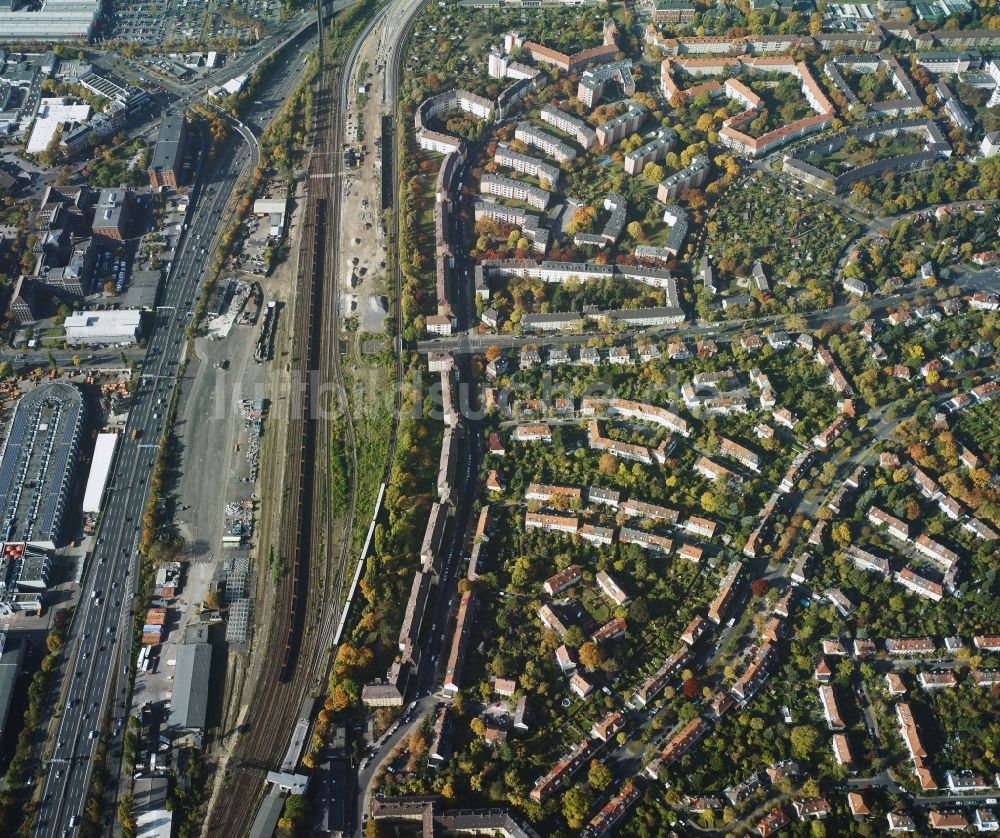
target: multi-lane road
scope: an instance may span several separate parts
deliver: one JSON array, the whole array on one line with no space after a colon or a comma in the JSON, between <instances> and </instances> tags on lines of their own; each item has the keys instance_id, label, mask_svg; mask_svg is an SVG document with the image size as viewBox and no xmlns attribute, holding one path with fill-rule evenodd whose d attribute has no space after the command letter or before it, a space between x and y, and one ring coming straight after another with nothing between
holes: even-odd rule
<instances>
[{"instance_id":1,"label":"multi-lane road","mask_svg":"<svg viewBox=\"0 0 1000 838\"><path fill-rule=\"evenodd\" d=\"M224 213L237 181L256 157L256 146L244 141L242 133L230 141L216 160L209 161L204 148L199 150L189 212L155 317L139 383L111 475L100 526L82 581L80 597L67 643L68 662L54 747L45 769L41 803L35 824L36 835L46 837L73 834L83 811L102 719L109 699L113 699L108 751L120 753L120 740L126 709L123 702L130 657L131 617L139 560L137 550L149 488L149 479L186 342L185 335L205 272L229 214ZM284 54L260 97L260 108L271 114L288 97L300 74L303 53L313 41L304 37L299 47Z\"/></svg>"}]
</instances>

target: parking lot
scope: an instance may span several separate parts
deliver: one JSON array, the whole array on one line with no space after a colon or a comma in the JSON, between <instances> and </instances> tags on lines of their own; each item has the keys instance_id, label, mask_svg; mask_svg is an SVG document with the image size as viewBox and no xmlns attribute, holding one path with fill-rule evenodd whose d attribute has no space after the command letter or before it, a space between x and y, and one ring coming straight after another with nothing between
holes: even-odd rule
<instances>
[{"instance_id":1,"label":"parking lot","mask_svg":"<svg viewBox=\"0 0 1000 838\"><path fill-rule=\"evenodd\" d=\"M191 40L203 44L217 44L234 41L243 44L254 43L266 34L269 25L277 22L280 5L271 0L238 0L224 5L214 0L132 0L119 4L110 14L110 37L147 46L169 46Z\"/></svg>"}]
</instances>

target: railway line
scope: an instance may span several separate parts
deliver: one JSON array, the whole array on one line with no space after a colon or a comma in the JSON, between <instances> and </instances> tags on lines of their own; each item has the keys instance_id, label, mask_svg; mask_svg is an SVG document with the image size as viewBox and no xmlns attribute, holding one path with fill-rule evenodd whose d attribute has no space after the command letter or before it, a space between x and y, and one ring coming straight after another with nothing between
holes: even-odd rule
<instances>
[{"instance_id":1,"label":"railway line","mask_svg":"<svg viewBox=\"0 0 1000 838\"><path fill-rule=\"evenodd\" d=\"M342 147L344 132L342 103L349 101L349 80L361 45L388 10L388 4L379 10L354 39L343 62L330 61L320 47L320 69L314 91L315 126L308 170L308 191L297 279L293 358L306 377L301 405L290 417L286 453L285 520L290 522L279 545L281 558L287 566L274 599L274 621L268 634L259 679L214 811L210 812L206 832L214 838L240 838L248 832L264 790L260 766L279 767L304 697L325 679L334 631L338 621L355 511L357 460L354 429L340 363L339 284L337 277L343 165ZM337 426L336 415L343 419L343 441L352 475L347 509L333 510L329 445ZM317 394L328 381L334 383L337 405L319 403ZM345 524L339 547L332 537L332 523L336 514Z\"/></svg>"}]
</instances>

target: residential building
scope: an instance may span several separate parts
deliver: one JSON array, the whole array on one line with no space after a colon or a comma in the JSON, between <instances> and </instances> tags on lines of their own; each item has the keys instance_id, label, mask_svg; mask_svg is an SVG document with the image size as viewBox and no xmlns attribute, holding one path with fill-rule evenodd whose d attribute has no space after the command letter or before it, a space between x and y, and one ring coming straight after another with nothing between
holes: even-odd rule
<instances>
[{"instance_id":1,"label":"residential building","mask_svg":"<svg viewBox=\"0 0 1000 838\"><path fill-rule=\"evenodd\" d=\"M833 687L829 685L824 685L819 688L819 696L823 710L823 713L829 729L836 731L844 730L845 726L837 704L836 695Z\"/></svg>"},{"instance_id":2,"label":"residential building","mask_svg":"<svg viewBox=\"0 0 1000 838\"><path fill-rule=\"evenodd\" d=\"M160 122L158 138L149 162L148 173L151 188L155 190L163 187L176 188L182 181L182 165L187 133L186 119L183 113L169 113L164 115Z\"/></svg>"}]
</instances>

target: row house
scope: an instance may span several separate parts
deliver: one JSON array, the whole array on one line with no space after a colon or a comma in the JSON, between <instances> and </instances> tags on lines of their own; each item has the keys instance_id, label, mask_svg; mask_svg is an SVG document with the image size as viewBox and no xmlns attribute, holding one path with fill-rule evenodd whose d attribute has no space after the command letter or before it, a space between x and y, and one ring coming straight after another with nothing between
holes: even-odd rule
<instances>
[{"instance_id":1,"label":"row house","mask_svg":"<svg viewBox=\"0 0 1000 838\"><path fill-rule=\"evenodd\" d=\"M549 596L555 596L568 589L578 584L582 581L582 569L577 565L570 565L569 567L547 579L543 584L543 588Z\"/></svg>"},{"instance_id":2,"label":"row house","mask_svg":"<svg viewBox=\"0 0 1000 838\"><path fill-rule=\"evenodd\" d=\"M829 685L822 685L818 690L821 703L823 708L823 712L829 729L836 731L843 730L846 726L843 720L838 707L835 692L833 687Z\"/></svg>"},{"instance_id":3,"label":"row house","mask_svg":"<svg viewBox=\"0 0 1000 838\"><path fill-rule=\"evenodd\" d=\"M955 688L958 684L958 680L954 672L949 670L945 671L923 671L918 674L918 681L923 689L928 690Z\"/></svg>"},{"instance_id":4,"label":"row house","mask_svg":"<svg viewBox=\"0 0 1000 838\"><path fill-rule=\"evenodd\" d=\"M971 516L968 520L963 523L963 528L980 540L991 541L1000 539L1000 535L994 530L979 519Z\"/></svg>"},{"instance_id":5,"label":"row house","mask_svg":"<svg viewBox=\"0 0 1000 838\"><path fill-rule=\"evenodd\" d=\"M831 424L814 436L812 442L815 447L822 450L828 448L831 443L841 435L848 425L848 421L846 415L838 415L831 423Z\"/></svg>"},{"instance_id":6,"label":"row house","mask_svg":"<svg viewBox=\"0 0 1000 838\"><path fill-rule=\"evenodd\" d=\"M964 831L968 829L969 825L969 821L961 811L957 810L946 811L932 810L928 814L928 823L931 829L945 831Z\"/></svg>"},{"instance_id":7,"label":"row house","mask_svg":"<svg viewBox=\"0 0 1000 838\"><path fill-rule=\"evenodd\" d=\"M564 782L570 779L593 755L599 747L599 741L589 738L577 744L569 755L560 760L551 768L549 772L539 779L530 793L531 799L537 803L542 803L558 791Z\"/></svg>"},{"instance_id":8,"label":"row house","mask_svg":"<svg viewBox=\"0 0 1000 838\"><path fill-rule=\"evenodd\" d=\"M630 527L622 527L618 534L618 540L623 544L633 544L645 550L652 550L658 553L668 554L674 547L673 541L665 536L643 530L637 530Z\"/></svg>"},{"instance_id":9,"label":"row house","mask_svg":"<svg viewBox=\"0 0 1000 838\"><path fill-rule=\"evenodd\" d=\"M689 646L693 646L708 629L705 619L700 615L696 615L691 621L679 638Z\"/></svg>"},{"instance_id":10,"label":"row house","mask_svg":"<svg viewBox=\"0 0 1000 838\"><path fill-rule=\"evenodd\" d=\"M930 654L936 652L936 645L933 639L926 637L920 637L916 638L894 638L885 640L885 647L888 653L892 655L900 655L907 656L911 655Z\"/></svg>"},{"instance_id":11,"label":"row house","mask_svg":"<svg viewBox=\"0 0 1000 838\"><path fill-rule=\"evenodd\" d=\"M588 823L582 834L583 838L602 838L612 833L615 828L624 818L641 796L641 790L631 781L626 781L620 792L611 798Z\"/></svg>"},{"instance_id":12,"label":"row house","mask_svg":"<svg viewBox=\"0 0 1000 838\"><path fill-rule=\"evenodd\" d=\"M550 531L574 534L579 530L579 519L575 516L568 516L530 512L525 513L525 529L541 529L545 531Z\"/></svg>"},{"instance_id":13,"label":"row house","mask_svg":"<svg viewBox=\"0 0 1000 838\"><path fill-rule=\"evenodd\" d=\"M690 436L690 427L686 420L674 413L664 408L653 405L622 399L582 399L580 413L584 416L592 416L600 412L613 416L620 416L647 422L657 425L685 437Z\"/></svg>"},{"instance_id":14,"label":"row house","mask_svg":"<svg viewBox=\"0 0 1000 838\"><path fill-rule=\"evenodd\" d=\"M543 423L538 424L528 424L516 426L512 434L512 438L516 441L521 442L535 441L552 442L552 434L550 426Z\"/></svg>"},{"instance_id":15,"label":"row house","mask_svg":"<svg viewBox=\"0 0 1000 838\"><path fill-rule=\"evenodd\" d=\"M474 621L476 598L475 592L470 590L463 594L458 611L455 629L447 662L446 671L443 687L445 695L453 697L461 688L461 675Z\"/></svg>"},{"instance_id":16,"label":"row house","mask_svg":"<svg viewBox=\"0 0 1000 838\"><path fill-rule=\"evenodd\" d=\"M925 534L920 534L915 541L915 547L917 551L948 570L958 561L958 556L954 551L931 539Z\"/></svg>"},{"instance_id":17,"label":"row house","mask_svg":"<svg viewBox=\"0 0 1000 838\"><path fill-rule=\"evenodd\" d=\"M732 440L725 437L719 437L719 444L720 453L733 459L755 472L759 472L760 468L759 456L754 452L744 446L739 444Z\"/></svg>"},{"instance_id":18,"label":"row house","mask_svg":"<svg viewBox=\"0 0 1000 838\"><path fill-rule=\"evenodd\" d=\"M740 702L746 702L761 687L768 675L768 667L774 654L774 648L770 642L764 642L743 674L732 687L731 692Z\"/></svg>"},{"instance_id":19,"label":"row house","mask_svg":"<svg viewBox=\"0 0 1000 838\"><path fill-rule=\"evenodd\" d=\"M649 465L653 463L654 456L648 447L641 445L614 440L602 435L598 421L594 419L588 423L588 445L591 449L605 451L618 458Z\"/></svg>"},{"instance_id":20,"label":"row house","mask_svg":"<svg viewBox=\"0 0 1000 838\"><path fill-rule=\"evenodd\" d=\"M912 592L918 595L936 602L941 600L944 592L941 584L920 575L907 566L901 569L895 576L897 582Z\"/></svg>"},{"instance_id":21,"label":"row house","mask_svg":"<svg viewBox=\"0 0 1000 838\"><path fill-rule=\"evenodd\" d=\"M633 499L629 499L621 505L620 512L627 517L644 518L673 525L676 525L679 519L679 512L673 509Z\"/></svg>"},{"instance_id":22,"label":"row house","mask_svg":"<svg viewBox=\"0 0 1000 838\"><path fill-rule=\"evenodd\" d=\"M717 528L717 523L706 518L697 516L690 516L683 525L685 530L690 533L696 535L709 539L713 538Z\"/></svg>"},{"instance_id":23,"label":"row house","mask_svg":"<svg viewBox=\"0 0 1000 838\"><path fill-rule=\"evenodd\" d=\"M896 712L900 735L908 752L922 790L935 790L937 786L926 763L928 754L921 741L918 728L915 722L910 704L906 702L899 702L896 706Z\"/></svg>"},{"instance_id":24,"label":"row house","mask_svg":"<svg viewBox=\"0 0 1000 838\"><path fill-rule=\"evenodd\" d=\"M704 456L700 456L694 466L695 471L708 479L713 481L721 479L730 480L737 484L742 484L742 478L731 470L720 464L715 462Z\"/></svg>"},{"instance_id":25,"label":"row house","mask_svg":"<svg viewBox=\"0 0 1000 838\"><path fill-rule=\"evenodd\" d=\"M733 593L742 573L743 567L742 562L734 561L729 566L720 584L719 589L708 610L708 618L718 626L722 621L722 616L732 597Z\"/></svg>"},{"instance_id":26,"label":"row house","mask_svg":"<svg viewBox=\"0 0 1000 838\"><path fill-rule=\"evenodd\" d=\"M973 642L975 648L981 651L996 652L1000 652L1000 635L981 635L974 637Z\"/></svg>"},{"instance_id":27,"label":"row house","mask_svg":"<svg viewBox=\"0 0 1000 838\"><path fill-rule=\"evenodd\" d=\"M474 536L467 573L468 581L474 581L479 577L483 564L483 553L489 542L494 524L491 505L485 504L480 511Z\"/></svg>"},{"instance_id":28,"label":"row house","mask_svg":"<svg viewBox=\"0 0 1000 838\"><path fill-rule=\"evenodd\" d=\"M730 710L736 706L736 702L729 692L724 692L720 691L713 699L709 706L709 715L715 720L719 720Z\"/></svg>"},{"instance_id":29,"label":"row house","mask_svg":"<svg viewBox=\"0 0 1000 838\"><path fill-rule=\"evenodd\" d=\"M877 651L876 643L871 638L855 638L852 644L855 657L862 659L870 657L875 655Z\"/></svg>"},{"instance_id":30,"label":"row house","mask_svg":"<svg viewBox=\"0 0 1000 838\"><path fill-rule=\"evenodd\" d=\"M903 521L885 512L876 506L872 506L869 511L867 517L870 522L876 526L881 527L885 527L890 534L902 541L909 541L909 529L907 524Z\"/></svg>"},{"instance_id":31,"label":"row house","mask_svg":"<svg viewBox=\"0 0 1000 838\"><path fill-rule=\"evenodd\" d=\"M626 717L619 711L616 710L609 713L599 722L595 722L591 729L591 736L604 742L608 742L613 736L625 727L626 721Z\"/></svg>"},{"instance_id":32,"label":"row house","mask_svg":"<svg viewBox=\"0 0 1000 838\"><path fill-rule=\"evenodd\" d=\"M971 673L972 683L977 687L993 687L1000 683L1000 670L992 669L994 670L982 670Z\"/></svg>"},{"instance_id":33,"label":"row house","mask_svg":"<svg viewBox=\"0 0 1000 838\"><path fill-rule=\"evenodd\" d=\"M666 766L677 760L704 736L709 731L709 726L705 719L696 717L679 729L669 740L659 756L662 765Z\"/></svg>"},{"instance_id":34,"label":"row house","mask_svg":"<svg viewBox=\"0 0 1000 838\"><path fill-rule=\"evenodd\" d=\"M606 506L616 510L619 506L621 493L617 490L603 488L593 486L588 488L587 493L588 503Z\"/></svg>"},{"instance_id":35,"label":"row house","mask_svg":"<svg viewBox=\"0 0 1000 838\"><path fill-rule=\"evenodd\" d=\"M843 555L847 558L859 569L879 574L886 578L891 575L891 571L889 563L886 559L878 556L866 550L855 545L850 545L845 550Z\"/></svg>"},{"instance_id":36,"label":"row house","mask_svg":"<svg viewBox=\"0 0 1000 838\"><path fill-rule=\"evenodd\" d=\"M680 648L667 658L653 674L644 679L632 696L631 701L634 706L643 707L655 698L664 688L670 676L680 671L681 667L686 663L690 656L690 647L683 643Z\"/></svg>"},{"instance_id":37,"label":"row house","mask_svg":"<svg viewBox=\"0 0 1000 838\"><path fill-rule=\"evenodd\" d=\"M813 451L806 450L801 452L794 457L779 486L779 491L785 494L790 493L795 487L795 485L804 471L806 466L811 458Z\"/></svg>"},{"instance_id":38,"label":"row house","mask_svg":"<svg viewBox=\"0 0 1000 838\"><path fill-rule=\"evenodd\" d=\"M561 502L565 502L569 505L578 505L582 499L582 492L581 488L535 483L531 483L526 491L524 496L526 501L537 501L545 503L551 503L557 499Z\"/></svg>"},{"instance_id":39,"label":"row house","mask_svg":"<svg viewBox=\"0 0 1000 838\"><path fill-rule=\"evenodd\" d=\"M564 637L569 628L562 620L552 607L547 604L544 604L539 608L538 615L543 627L556 633L560 638Z\"/></svg>"},{"instance_id":40,"label":"row house","mask_svg":"<svg viewBox=\"0 0 1000 838\"><path fill-rule=\"evenodd\" d=\"M614 533L612 529L605 527L585 524L581 525L577 533L580 537L595 544L602 546L610 546L614 537Z\"/></svg>"},{"instance_id":41,"label":"row house","mask_svg":"<svg viewBox=\"0 0 1000 838\"><path fill-rule=\"evenodd\" d=\"M616 617L608 621L591 635L591 639L597 643L609 642L618 638L624 635L627 629L627 624L624 618Z\"/></svg>"},{"instance_id":42,"label":"row house","mask_svg":"<svg viewBox=\"0 0 1000 838\"><path fill-rule=\"evenodd\" d=\"M832 746L836 764L849 770L854 770L854 761L853 757L847 736L843 733L838 732L833 734L832 741Z\"/></svg>"},{"instance_id":43,"label":"row house","mask_svg":"<svg viewBox=\"0 0 1000 838\"><path fill-rule=\"evenodd\" d=\"M628 603L628 597L615 580L606 572L606 571L600 570L596 576L596 581L599 588L604 595L616 606L622 606Z\"/></svg>"},{"instance_id":44,"label":"row house","mask_svg":"<svg viewBox=\"0 0 1000 838\"><path fill-rule=\"evenodd\" d=\"M809 533L808 543L810 547L823 547L823 537L826 533L827 527L829 523L825 518L820 518L813 526L812 530Z\"/></svg>"},{"instance_id":45,"label":"row house","mask_svg":"<svg viewBox=\"0 0 1000 838\"><path fill-rule=\"evenodd\" d=\"M438 564L438 560L442 553L442 546L445 527L448 519L448 507L441 503L436 502L432 504L421 545L420 556L422 564L424 570L430 570Z\"/></svg>"}]
</instances>

